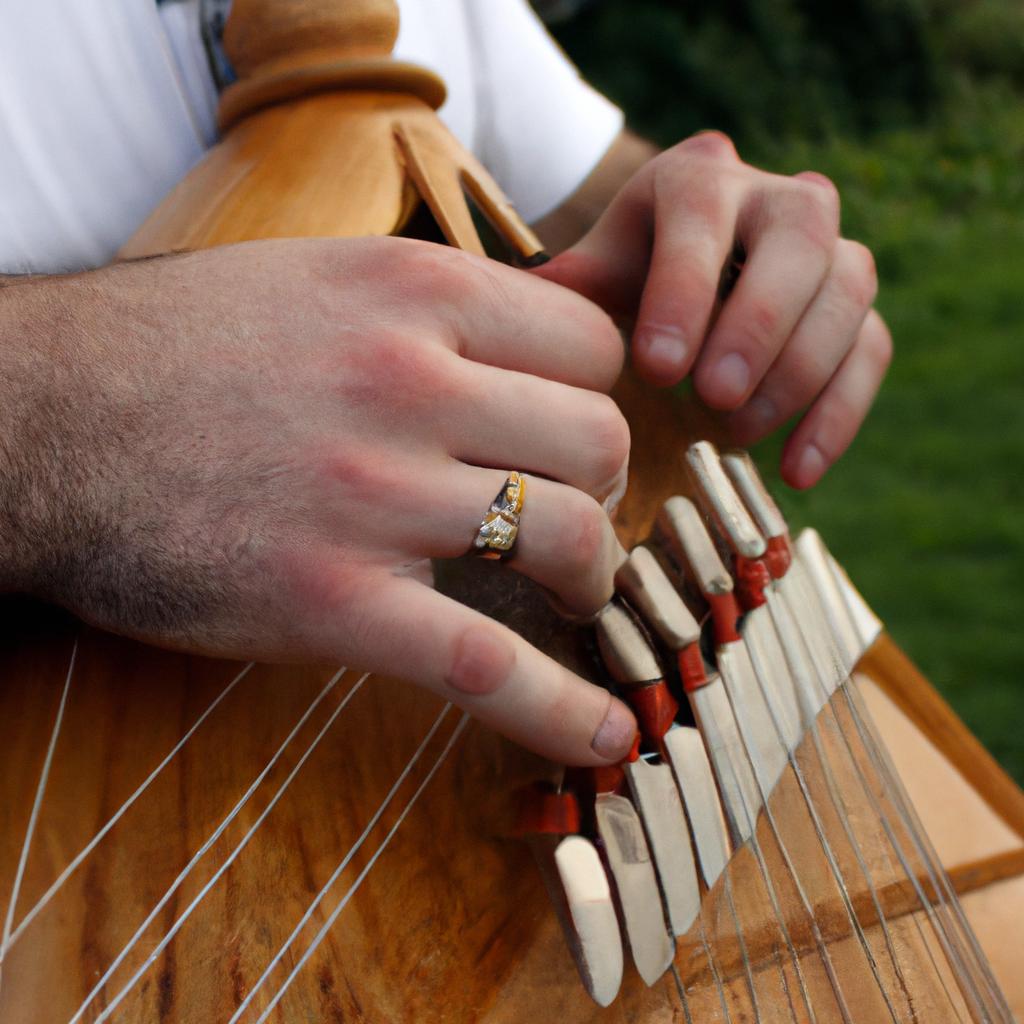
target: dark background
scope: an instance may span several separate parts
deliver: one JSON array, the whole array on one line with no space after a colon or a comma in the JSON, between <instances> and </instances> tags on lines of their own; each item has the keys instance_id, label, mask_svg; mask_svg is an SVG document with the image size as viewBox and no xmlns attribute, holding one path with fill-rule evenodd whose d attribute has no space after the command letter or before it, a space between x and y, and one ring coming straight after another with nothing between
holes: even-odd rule
<instances>
[{"instance_id":1,"label":"dark background","mask_svg":"<svg viewBox=\"0 0 1024 1024\"><path fill-rule=\"evenodd\" d=\"M588 79L625 109L631 127L665 146L707 126L730 132L744 159L783 173L815 168L833 177L844 197L843 232L872 246L882 279L878 305L892 327L897 352L889 379L862 434L838 466L812 492L797 495L776 481L774 489L794 525L815 524L893 634L1003 764L1024 784L1024 674L1021 670L1024 552L1024 110L1024 5L1006 0L860 0L832 5L808 0L553 0L538 4L556 36ZM762 467L774 466L780 441L774 438L756 451Z\"/></svg>"}]
</instances>

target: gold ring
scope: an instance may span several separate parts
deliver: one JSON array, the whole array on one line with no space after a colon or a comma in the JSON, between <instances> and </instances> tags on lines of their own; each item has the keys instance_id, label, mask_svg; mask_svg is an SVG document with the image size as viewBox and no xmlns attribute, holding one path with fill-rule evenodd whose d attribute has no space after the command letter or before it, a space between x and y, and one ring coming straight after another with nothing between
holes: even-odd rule
<instances>
[{"instance_id":1,"label":"gold ring","mask_svg":"<svg viewBox=\"0 0 1024 1024\"><path fill-rule=\"evenodd\" d=\"M490 505L477 532L474 542L474 550L482 559L501 560L510 558L517 539L526 486L525 478L519 471L511 471L502 488Z\"/></svg>"}]
</instances>

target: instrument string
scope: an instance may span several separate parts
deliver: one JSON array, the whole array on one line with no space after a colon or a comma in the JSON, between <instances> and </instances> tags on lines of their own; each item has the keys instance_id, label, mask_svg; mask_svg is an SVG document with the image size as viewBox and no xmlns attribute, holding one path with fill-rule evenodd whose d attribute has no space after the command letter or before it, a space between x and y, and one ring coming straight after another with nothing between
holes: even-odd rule
<instances>
[{"instance_id":1,"label":"instrument string","mask_svg":"<svg viewBox=\"0 0 1024 1024\"><path fill-rule=\"evenodd\" d=\"M844 728L839 721L827 690L820 676L812 675L824 700L823 707L827 708L843 741L848 757L862 789L869 800L873 814L877 817L891 845L897 854L903 873L913 885L917 881L901 851L896 849L896 841L888 818L874 796L859 761L854 755ZM912 920L927 952L930 962L957 1019L963 1019L936 961L930 944L926 940L921 924L916 915L912 914ZM822 763L827 784L833 789L834 783L829 760L823 751L818 724L815 720L810 730L817 754ZM869 881L876 910L887 938L887 944L892 944L885 913L880 907L876 891ZM830 646L830 656L839 665L849 662L838 656L835 637L830 626L823 637ZM928 915L933 932L938 936L935 923L931 918L928 904L922 901L922 907ZM906 986L898 962L894 960L905 994ZM946 960L955 971L957 965L946 951ZM846 827L848 817L844 813L840 818ZM890 867L894 867L887 851L886 860ZM794 616L798 623L802 621L802 617Z\"/></svg>"},{"instance_id":2,"label":"instrument string","mask_svg":"<svg viewBox=\"0 0 1024 1024\"><path fill-rule=\"evenodd\" d=\"M939 943L948 962L953 970L973 1021L988 1021L990 1017L984 1006L984 1001L973 972L963 958L959 939L949 933L948 926L941 920L936 905L938 901L942 910L948 911L939 889L935 886L936 898L935 902L927 896L915 871L909 861L907 854L895 833L892 824L865 781L865 790L873 811L877 814L888 839L896 854ZM904 815L896 808L905 829L908 824ZM925 864L925 870L931 876L931 869ZM917 843L911 834L911 841L916 847Z\"/></svg>"},{"instance_id":3,"label":"instrument string","mask_svg":"<svg viewBox=\"0 0 1024 1024\"><path fill-rule=\"evenodd\" d=\"M755 782L767 823L804 911L816 947L838 1007L845 1023L854 1024L829 952L815 917L813 909L787 846L783 841L762 780L755 766L747 739L737 720L737 733L746 764ZM799 956L796 951L761 849L756 827L756 817L753 821L746 800L741 798L740 802L747 820L747 828L750 834L749 843L768 893L778 925L783 936L799 982L804 1003L812 1020L816 1019L804 978ZM877 973L877 966L865 945L864 950L892 1017L897 1020ZM736 713L730 688L722 683L735 721Z\"/></svg>"},{"instance_id":4,"label":"instrument string","mask_svg":"<svg viewBox=\"0 0 1024 1024\"><path fill-rule=\"evenodd\" d=\"M824 706L831 716L862 788L900 863L904 874L912 886L958 982L973 1019L977 1019L982 1002L977 982L958 949L959 941L951 938L945 926L941 924L932 901L927 899L919 880L893 830L891 822L875 796L851 745L849 736L838 715L820 678L818 683L825 698ZM892 795L897 795L898 782L894 769L888 773L882 770L878 758L874 756L862 736L862 741L875 770ZM896 804L896 813L915 846L920 846L920 822L916 826L907 818L907 809ZM837 688L849 701L851 691L856 692L848 674ZM837 654L834 631L830 628L833 657ZM969 982L973 998L969 999L964 987L965 980ZM855 711L851 716L859 732L858 716ZM940 897L939 901L947 911L945 900ZM932 870L925 856L926 869ZM932 957L937 973L942 976ZM934 886L936 893L940 893L939 886ZM837 663L847 664L848 660Z\"/></svg>"},{"instance_id":5,"label":"instrument string","mask_svg":"<svg viewBox=\"0 0 1024 1024\"><path fill-rule=\"evenodd\" d=\"M831 845L825 836L821 822L801 769L791 754L790 761L817 837L837 885L847 918L858 941L890 1016L894 1022L898 1019L885 985L880 976L878 966L855 911ZM824 965L838 999L843 999L841 987L825 943L813 913L813 909L787 847L781 842L780 833L762 784L758 779L758 784L762 797L766 819L769 823L805 910L817 945L822 955ZM845 1019L851 1019L844 999L839 1007Z\"/></svg>"},{"instance_id":6,"label":"instrument string","mask_svg":"<svg viewBox=\"0 0 1024 1024\"><path fill-rule=\"evenodd\" d=\"M871 728L858 710L854 687L844 683L840 688L865 751L879 775L884 779L899 816L922 861L935 896L934 900L928 898L915 871L911 868L887 818L883 824L918 898L930 919L963 993L965 982L969 982L972 996L983 1021L995 1019L1012 1022L1013 1018L994 979L947 875L918 819L882 746L873 740ZM937 906L952 922L954 934L950 934L945 923L936 927L938 921ZM868 795L877 807L873 794ZM979 1019L973 1008L972 1015Z\"/></svg>"},{"instance_id":7,"label":"instrument string","mask_svg":"<svg viewBox=\"0 0 1024 1024\"><path fill-rule=\"evenodd\" d=\"M860 711L860 695L852 686L844 690L844 696L853 708L857 719L865 730L870 746L876 750L878 758L889 776L893 777L893 790L905 813L914 834L919 838L927 862L933 866L950 910L969 946L985 984L1006 1018L1012 1021L1012 1016L976 936L966 917L960 900L945 869L939 858L879 737L867 710Z\"/></svg>"},{"instance_id":8,"label":"instrument string","mask_svg":"<svg viewBox=\"0 0 1024 1024\"><path fill-rule=\"evenodd\" d=\"M454 747L469 721L469 714L463 713L445 746L382 841L360 873L321 927L267 1006L255 1023L262 1024L272 1012L300 972L333 926L338 917L361 886L380 857L386 849L404 821Z\"/></svg>"},{"instance_id":9,"label":"instrument string","mask_svg":"<svg viewBox=\"0 0 1024 1024\"><path fill-rule=\"evenodd\" d=\"M717 967L713 953L708 941L707 934L704 922L703 911L698 914L698 924L700 940L706 956L722 1009L726 1024L731 1024L732 1019L727 1002L720 971Z\"/></svg>"},{"instance_id":10,"label":"instrument string","mask_svg":"<svg viewBox=\"0 0 1024 1024\"><path fill-rule=\"evenodd\" d=\"M783 841L762 784L754 772L766 820L807 918L813 939L838 1007L845 1024L854 1024L828 949L815 917L813 909L787 847ZM796 970L805 1002L812 1019L816 1019L803 976L799 955L795 949L772 885L772 903ZM756 821L751 824L750 844L764 876L767 877L767 869L756 833ZM741 735L741 743L752 772L753 768L746 742Z\"/></svg>"},{"instance_id":11,"label":"instrument string","mask_svg":"<svg viewBox=\"0 0 1024 1024\"><path fill-rule=\"evenodd\" d=\"M859 779L862 789L867 785L858 760L853 757L843 729L839 724L824 680L834 677L843 682L849 680L849 673L842 667L855 661L856 653L847 649L839 630L818 602L816 592L803 575L799 562L794 562L789 574L797 573L793 585L797 592L793 599L779 587L779 591L786 600L785 606L796 627L796 635L802 638L810 660L816 664L816 671L810 674L846 745L854 773ZM860 844L854 840L849 823L852 817L832 771L831 760L824 751L819 724L816 717L809 730L829 793L868 885L869 891L900 986L906 999L911 1018L916 1019L914 1005L879 896L862 855ZM960 1009L936 960L932 945L927 939L917 913L910 913L910 919L926 953L933 972L957 1021L964 1021ZM897 871L897 867L886 845L880 847L887 870ZM818 656L823 656L832 672L822 670ZM817 650L811 645L812 635L823 647ZM796 614L797 603L805 614Z\"/></svg>"},{"instance_id":12,"label":"instrument string","mask_svg":"<svg viewBox=\"0 0 1024 1024\"><path fill-rule=\"evenodd\" d=\"M677 993L679 997L684 1016L685 1024L693 1024L693 1019L690 1012L687 998L682 981L675 963L670 966L670 971L674 980Z\"/></svg>"},{"instance_id":13,"label":"instrument string","mask_svg":"<svg viewBox=\"0 0 1024 1024\"><path fill-rule=\"evenodd\" d=\"M342 668L331 677L242 796L192 857L86 997L68 1023L76 1024L96 997L104 988L131 950L205 855L209 851L255 793L315 710L333 689L346 670ZM347 692L254 823L164 937L143 962L141 966L95 1020L95 1024L107 1019L142 975L154 962L199 903L227 870L276 804L327 731L369 675L365 673Z\"/></svg>"},{"instance_id":14,"label":"instrument string","mask_svg":"<svg viewBox=\"0 0 1024 1024\"><path fill-rule=\"evenodd\" d=\"M961 941L948 933L946 926L942 924L933 901L926 899L916 872L909 865L907 858L894 833L891 822L873 793L858 759L854 754L847 732L825 690L827 707L874 814L878 815L889 842L893 847L905 874L926 913L933 932L941 945L947 962L954 974L973 1018L977 1019L983 1001L975 970L967 963ZM920 841L929 842L920 821L907 815L912 811L908 803L904 807L896 806L897 815L910 840L920 848ZM883 769L879 759L872 757L863 738L862 743L880 780L884 779L889 792L896 797L898 781L890 762L888 772ZM828 617L824 615L826 627L822 634L829 646L829 657L838 659L840 664L845 665L851 663L852 657L843 659L839 649L838 630L828 625ZM921 925L913 916L934 968L948 997L953 1000L929 944L925 939ZM958 903L948 890L945 895L932 883L945 917L951 913L946 896L950 896L958 908ZM857 691L849 679L849 674L844 672L845 678L839 687L848 700ZM937 863L932 850L932 865L926 854L925 863L930 874ZM812 609L821 606L813 599L804 599ZM969 982L973 999L969 999L964 987ZM859 716L851 715L856 726ZM974 936L964 922L968 935ZM993 982L989 992L995 991Z\"/></svg>"},{"instance_id":15,"label":"instrument string","mask_svg":"<svg viewBox=\"0 0 1024 1024\"><path fill-rule=\"evenodd\" d=\"M755 668L753 675L769 713L779 746L785 753L813 827L841 897L845 912L892 1018L897 1021L896 1010L879 972L879 968L851 899L848 887L824 827L802 767L787 742L766 682ZM859 842L852 831L831 770L820 743L816 720L811 720L808 727L830 798L869 890L882 926L886 948L909 1008L910 1000L902 970ZM775 630L787 663L798 653L790 650L782 632ZM767 815L771 815L767 797L762 796ZM727 686L726 691L732 704L732 691ZM813 678L819 674L812 671L807 674Z\"/></svg>"},{"instance_id":16,"label":"instrument string","mask_svg":"<svg viewBox=\"0 0 1024 1024\"><path fill-rule=\"evenodd\" d=\"M810 731L817 759L822 767L822 775L832 804L855 857L860 873L864 880L881 929L885 946L910 1015L914 1016L913 1005L906 979L878 893L863 853L863 849L851 826L849 809L837 785L833 772L822 745L816 721Z\"/></svg>"},{"instance_id":17,"label":"instrument string","mask_svg":"<svg viewBox=\"0 0 1024 1024\"><path fill-rule=\"evenodd\" d=\"M375 828L403 784L433 739L452 706L446 703L411 757L357 839L335 868L326 882L318 892L291 932L270 960L261 975L230 1018L228 1024L236 1024L267 979L284 957L294 941Z\"/></svg>"},{"instance_id":18,"label":"instrument string","mask_svg":"<svg viewBox=\"0 0 1024 1024\"><path fill-rule=\"evenodd\" d=\"M817 1020L804 977L801 962L790 934L756 831L756 815L752 815L745 796L745 788L739 782L735 767L730 760L726 763L733 783L733 791L739 794L739 804L745 819L749 845L771 906L773 915L782 936L796 975L805 1007L812 1022ZM723 889L735 927L747 985L755 1010L758 1006L750 961L732 894L731 877L727 866L725 870ZM741 730L737 723L737 731L749 770L756 780L757 775ZM781 849L781 840L770 821L776 842ZM823 960L828 957L822 943L818 948ZM794 874L794 881L799 891L799 884ZM730 700L730 712L735 716ZM762 803L766 804L761 789ZM719 683L728 692L720 678ZM841 994L837 993L837 999L841 999Z\"/></svg>"},{"instance_id":19,"label":"instrument string","mask_svg":"<svg viewBox=\"0 0 1024 1024\"><path fill-rule=\"evenodd\" d=\"M754 983L751 963L746 945L743 936L743 930L737 912L732 890L731 878L726 866L723 884L723 889L734 926L744 972L744 978L756 1020L763 1019L759 1006L757 993Z\"/></svg>"},{"instance_id":20,"label":"instrument string","mask_svg":"<svg viewBox=\"0 0 1024 1024\"><path fill-rule=\"evenodd\" d=\"M754 780L770 831L792 881L808 922L813 939L838 1008L846 1024L854 1024L829 952L815 918L814 911L774 817L763 780L757 768L729 686L725 685L725 676L720 672L720 682L725 692L747 768ZM747 825L748 840L771 904L774 916L786 945L809 1017L814 1021L816 1017L810 998L801 963L790 934L761 848L757 830L757 814L752 814L745 796L745 787L739 785L735 768L729 764ZM877 965L861 931L858 937L893 1022L896 1016L878 973ZM845 888L832 856L828 857L841 892L846 896ZM772 704L761 690L769 707L776 732L781 735ZM861 929L859 922L848 906L847 911L854 931ZM745 970L750 979L749 963L741 936ZM819 839L825 848L829 846L819 827ZM732 903L730 891L727 884L726 893ZM748 986L753 996L752 979Z\"/></svg>"},{"instance_id":21,"label":"instrument string","mask_svg":"<svg viewBox=\"0 0 1024 1024\"><path fill-rule=\"evenodd\" d=\"M235 676L194 722L188 730L162 760L64 869L30 910L24 916L0 950L0 956L13 946L32 922L45 908L82 863L181 750L204 722L254 666L251 661Z\"/></svg>"},{"instance_id":22,"label":"instrument string","mask_svg":"<svg viewBox=\"0 0 1024 1024\"><path fill-rule=\"evenodd\" d=\"M79 635L75 634L65 680L35 794L21 850L4 922L3 939L0 949L0 973L6 951L9 947L10 936L19 895L55 752L63 721L79 646Z\"/></svg>"},{"instance_id":23,"label":"instrument string","mask_svg":"<svg viewBox=\"0 0 1024 1024\"><path fill-rule=\"evenodd\" d=\"M787 977L785 971L784 966L780 965L780 977L783 990L790 1013L790 1021L797 1022L796 1009L793 1002L792 995ZM778 964L778 958L776 955L776 961Z\"/></svg>"},{"instance_id":24,"label":"instrument string","mask_svg":"<svg viewBox=\"0 0 1024 1024\"><path fill-rule=\"evenodd\" d=\"M797 592L797 601L806 614L797 614L795 603L783 588L784 580L775 585L777 592L783 599L783 609L792 619L796 636L801 641L807 656L805 666L825 705L831 703L825 679L846 674L840 667L848 662L837 648L837 641L827 620L814 600L800 573L799 563L794 562L789 574L798 574L793 584ZM832 769L831 760L825 752L816 715L808 729L830 798L864 879L881 928L886 949L912 1019L915 1014L906 979L879 896L863 854L863 849L850 825L852 817ZM962 1018L936 962L930 946L925 939L920 921L912 913L911 918L951 1007L958 1020ZM791 759L803 789L806 783L797 761ZM886 867L895 868L887 849L883 847ZM787 644L782 631L776 630L779 641L785 652ZM823 670L819 657L826 658L827 667ZM812 641L825 646L817 649ZM759 677L762 693L766 689Z\"/></svg>"},{"instance_id":25,"label":"instrument string","mask_svg":"<svg viewBox=\"0 0 1024 1024\"><path fill-rule=\"evenodd\" d=\"M803 976L801 964L787 927L775 889L756 834L756 821L752 821L751 812L744 795L744 789L738 781L735 767L730 759L726 762L733 784L733 791L739 794L739 802L746 821L746 827L750 837L748 841L776 921L798 978L804 1003L811 1021L816 1021L816 1017ZM756 1019L761 1019L751 963L733 896L731 875L727 864L723 879L723 891L733 923L744 972L744 977ZM744 751L750 764L749 754L744 744Z\"/></svg>"},{"instance_id":26,"label":"instrument string","mask_svg":"<svg viewBox=\"0 0 1024 1024\"><path fill-rule=\"evenodd\" d=\"M870 878L866 875L873 905L885 938L887 948L890 952L899 983L905 996L912 1019L916 1017L913 1003L899 959L895 952L888 921L876 888ZM946 983L945 977L939 966L916 913L910 913L910 918L925 950L934 972L956 1019L962 1022L962 1015ZM831 793L835 788L832 780L832 773L820 744L820 734L815 723L814 732L815 745L819 758L825 766L824 774ZM839 793L840 813L844 828L849 833L849 813L845 802ZM889 853L888 848L883 846L886 867L893 870L896 866ZM867 871L858 848L856 854L863 871Z\"/></svg>"}]
</instances>

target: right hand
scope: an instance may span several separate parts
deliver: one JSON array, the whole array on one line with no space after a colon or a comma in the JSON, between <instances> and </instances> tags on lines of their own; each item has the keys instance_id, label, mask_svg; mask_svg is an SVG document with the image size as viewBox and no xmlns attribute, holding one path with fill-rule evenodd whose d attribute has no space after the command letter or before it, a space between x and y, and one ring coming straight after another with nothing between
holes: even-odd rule
<instances>
[{"instance_id":1,"label":"right hand","mask_svg":"<svg viewBox=\"0 0 1024 1024\"><path fill-rule=\"evenodd\" d=\"M431 589L430 561L467 552L483 514L512 467L530 473L520 539L511 567L535 579L577 614L595 613L608 599L621 552L601 502L623 485L630 438L625 421L606 393L621 370L621 338L604 312L567 289L456 250L402 239L269 241L123 264L76 276L25 281L0 290L0 571L4 585L56 600L92 623L145 641L195 652L248 659L331 661L398 676L426 686L534 750L571 764L597 764L622 758L636 729L626 706L557 664L507 628Z\"/></svg>"}]
</instances>

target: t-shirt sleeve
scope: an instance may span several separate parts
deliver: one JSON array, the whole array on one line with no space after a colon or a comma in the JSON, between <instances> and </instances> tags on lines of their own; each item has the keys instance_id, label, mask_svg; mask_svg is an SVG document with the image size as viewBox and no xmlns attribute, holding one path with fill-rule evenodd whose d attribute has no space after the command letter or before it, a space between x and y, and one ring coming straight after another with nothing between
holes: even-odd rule
<instances>
[{"instance_id":1,"label":"t-shirt sleeve","mask_svg":"<svg viewBox=\"0 0 1024 1024\"><path fill-rule=\"evenodd\" d=\"M527 221L532 222L552 211L579 187L601 159L623 127L623 114L616 106L586 83L525 0L464 0L476 62L477 154Z\"/></svg>"}]
</instances>

